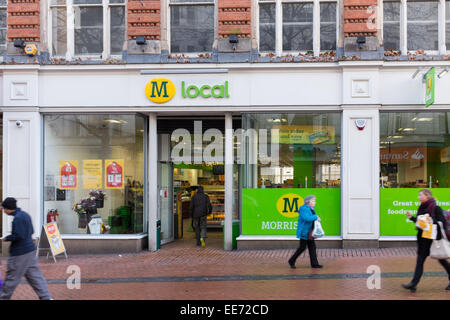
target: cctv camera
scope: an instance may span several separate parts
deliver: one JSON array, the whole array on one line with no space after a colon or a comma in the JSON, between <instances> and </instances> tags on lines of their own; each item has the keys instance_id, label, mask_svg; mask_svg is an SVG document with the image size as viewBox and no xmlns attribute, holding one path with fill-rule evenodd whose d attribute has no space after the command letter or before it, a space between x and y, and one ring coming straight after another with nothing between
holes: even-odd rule
<instances>
[{"instance_id":1,"label":"cctv camera","mask_svg":"<svg viewBox=\"0 0 450 320\"><path fill-rule=\"evenodd\" d=\"M16 121L16 126L19 128L23 127L23 125L22 121Z\"/></svg>"}]
</instances>

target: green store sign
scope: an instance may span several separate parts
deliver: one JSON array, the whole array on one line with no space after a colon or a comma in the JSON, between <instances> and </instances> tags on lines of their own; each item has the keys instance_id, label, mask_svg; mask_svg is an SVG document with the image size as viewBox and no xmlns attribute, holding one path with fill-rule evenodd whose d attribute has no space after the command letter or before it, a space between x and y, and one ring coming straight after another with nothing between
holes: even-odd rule
<instances>
[{"instance_id":1,"label":"green store sign","mask_svg":"<svg viewBox=\"0 0 450 320\"><path fill-rule=\"evenodd\" d=\"M426 108L435 102L435 69L433 66L425 75L425 102Z\"/></svg>"},{"instance_id":2,"label":"green store sign","mask_svg":"<svg viewBox=\"0 0 450 320\"><path fill-rule=\"evenodd\" d=\"M313 189L287 188L278 188L274 189L243 189L242 194L243 198L242 203L242 235L296 235L299 208L304 204L304 198L309 195L316 195L316 206L315 210L320 219L326 235L335 235L337 236L341 234L340 193L340 189L336 188L330 189L323 189L317 188Z\"/></svg>"},{"instance_id":3,"label":"green store sign","mask_svg":"<svg viewBox=\"0 0 450 320\"><path fill-rule=\"evenodd\" d=\"M418 234L414 223L407 218L405 214L408 211L415 215L420 204L418 198L418 194L421 188L382 188L380 191L380 236L412 236ZM431 190L438 203L437 203L443 210L450 210L450 188L436 188Z\"/></svg>"}]
</instances>

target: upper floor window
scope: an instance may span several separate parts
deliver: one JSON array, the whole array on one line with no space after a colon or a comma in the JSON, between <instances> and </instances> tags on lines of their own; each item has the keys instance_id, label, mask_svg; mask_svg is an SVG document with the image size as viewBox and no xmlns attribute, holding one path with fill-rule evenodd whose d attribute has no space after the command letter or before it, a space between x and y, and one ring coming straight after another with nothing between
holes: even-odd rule
<instances>
[{"instance_id":1,"label":"upper floor window","mask_svg":"<svg viewBox=\"0 0 450 320\"><path fill-rule=\"evenodd\" d=\"M439 43L439 31L444 32L445 26L439 24L439 10L445 10L445 6L440 6L438 0L383 0L383 30L384 48L387 50L400 50L404 55L409 50L422 50L432 52L437 52L441 47L445 46L445 43Z\"/></svg>"},{"instance_id":2,"label":"upper floor window","mask_svg":"<svg viewBox=\"0 0 450 320\"><path fill-rule=\"evenodd\" d=\"M259 51L275 51L279 55L283 51L314 51L314 55L318 55L321 50L335 50L337 39L337 1L321 0L312 1L304 0L299 1L285 0L259 0Z\"/></svg>"},{"instance_id":3,"label":"upper floor window","mask_svg":"<svg viewBox=\"0 0 450 320\"><path fill-rule=\"evenodd\" d=\"M170 0L170 42L171 52L177 53L211 52L214 40L214 31L215 11L214 0Z\"/></svg>"},{"instance_id":4,"label":"upper floor window","mask_svg":"<svg viewBox=\"0 0 450 320\"><path fill-rule=\"evenodd\" d=\"M0 0L0 54L4 52L6 49L7 40L6 36L7 24L7 10L6 8L7 4L7 0Z\"/></svg>"},{"instance_id":5,"label":"upper floor window","mask_svg":"<svg viewBox=\"0 0 450 320\"><path fill-rule=\"evenodd\" d=\"M51 32L49 33L52 55L73 57L74 56L98 56L105 58L111 55L121 55L125 37L125 0L50 0L51 22Z\"/></svg>"}]
</instances>

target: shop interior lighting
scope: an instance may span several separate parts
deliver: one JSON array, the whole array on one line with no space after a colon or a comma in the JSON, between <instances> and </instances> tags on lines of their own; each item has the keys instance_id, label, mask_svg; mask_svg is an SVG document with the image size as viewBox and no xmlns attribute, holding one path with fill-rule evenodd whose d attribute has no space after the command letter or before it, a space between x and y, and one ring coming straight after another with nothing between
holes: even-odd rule
<instances>
[{"instance_id":1,"label":"shop interior lighting","mask_svg":"<svg viewBox=\"0 0 450 320\"><path fill-rule=\"evenodd\" d=\"M444 68L438 75L439 80L440 79L448 73L448 67Z\"/></svg>"},{"instance_id":2,"label":"shop interior lighting","mask_svg":"<svg viewBox=\"0 0 450 320\"><path fill-rule=\"evenodd\" d=\"M122 124L127 123L127 122L123 120L107 119L105 120L104 121L104 122L116 124Z\"/></svg>"},{"instance_id":3,"label":"shop interior lighting","mask_svg":"<svg viewBox=\"0 0 450 320\"><path fill-rule=\"evenodd\" d=\"M422 122L431 121L434 119L432 118L422 117L424 118L417 118L413 121L418 121Z\"/></svg>"},{"instance_id":4,"label":"shop interior lighting","mask_svg":"<svg viewBox=\"0 0 450 320\"><path fill-rule=\"evenodd\" d=\"M403 128L402 131L408 131L406 132L410 131L414 131L417 129L415 128Z\"/></svg>"}]
</instances>

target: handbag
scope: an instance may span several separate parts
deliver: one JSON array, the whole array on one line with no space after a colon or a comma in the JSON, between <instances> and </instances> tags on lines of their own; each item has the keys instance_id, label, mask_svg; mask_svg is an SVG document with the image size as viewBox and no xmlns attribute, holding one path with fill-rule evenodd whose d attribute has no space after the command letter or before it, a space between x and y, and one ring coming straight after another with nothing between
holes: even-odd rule
<instances>
[{"instance_id":1,"label":"handbag","mask_svg":"<svg viewBox=\"0 0 450 320\"><path fill-rule=\"evenodd\" d=\"M440 240L433 240L430 251L430 257L432 258L441 260L442 259L446 259L450 258L450 243L446 235L442 225L442 222L438 221L439 227L441 231L442 237Z\"/></svg>"},{"instance_id":2,"label":"handbag","mask_svg":"<svg viewBox=\"0 0 450 320\"><path fill-rule=\"evenodd\" d=\"M314 228L312 233L312 237L317 238L323 237L325 234L320 222L316 220L314 223Z\"/></svg>"}]
</instances>

